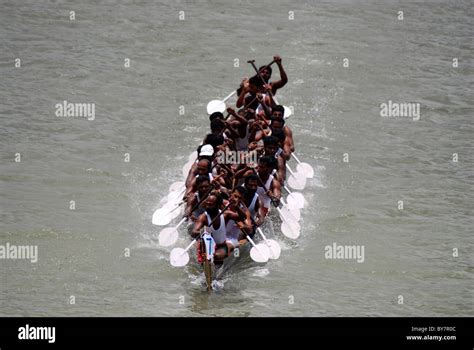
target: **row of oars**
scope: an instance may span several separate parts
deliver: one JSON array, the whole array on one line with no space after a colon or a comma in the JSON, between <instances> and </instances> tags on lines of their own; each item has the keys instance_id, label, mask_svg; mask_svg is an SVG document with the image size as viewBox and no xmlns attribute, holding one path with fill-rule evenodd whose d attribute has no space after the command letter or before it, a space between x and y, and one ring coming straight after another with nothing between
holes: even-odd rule
<instances>
[{"instance_id":1,"label":"row of oars","mask_svg":"<svg viewBox=\"0 0 474 350\"><path fill-rule=\"evenodd\" d=\"M301 216L300 209L304 208L307 203L303 195L298 192L292 192L286 185L284 188L288 194L285 200L281 199L282 208L278 207L273 199L272 201L282 221L281 228L281 232L287 237L291 239L295 239L299 237L301 229L299 222ZM156 225L163 226L167 225L176 218L182 214L184 201L182 199L185 189L185 183L181 181L173 183L169 188L169 194L162 201L162 207L156 210L153 215L152 223ZM246 236L252 246L250 254L253 260L259 262L265 262L271 259L278 259L281 252L281 248L277 241L271 239L267 239L259 226L256 230L263 239L263 243L257 245L250 237ZM311 165L300 161L296 155L292 152L292 157L297 161L296 172L287 164L287 168L290 173L288 180L288 186L295 190L303 190L306 185L306 179L314 177L314 171ZM176 226L164 228L159 233L158 238L159 244L163 246L171 246L178 240L178 230L181 225L186 222L186 218L182 218ZM174 248L171 252L170 257L170 261L173 266L183 266L187 264L189 260L188 250L195 244L196 238L185 248ZM237 92L235 91L222 100L214 100L209 102L207 106L207 113L211 114L217 111L223 113L226 108L225 102ZM190 154L188 162L183 166L182 172L185 179L197 157L197 151ZM292 113L290 108L284 106L284 119L288 118ZM265 186L262 182L260 186ZM274 97L275 103L278 103Z\"/></svg>"}]
</instances>

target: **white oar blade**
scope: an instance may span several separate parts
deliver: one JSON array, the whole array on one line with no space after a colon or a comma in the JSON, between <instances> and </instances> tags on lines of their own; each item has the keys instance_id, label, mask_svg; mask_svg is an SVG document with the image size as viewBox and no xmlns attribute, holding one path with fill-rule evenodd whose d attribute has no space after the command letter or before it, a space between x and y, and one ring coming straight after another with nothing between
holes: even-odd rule
<instances>
[{"instance_id":1,"label":"white oar blade","mask_svg":"<svg viewBox=\"0 0 474 350\"><path fill-rule=\"evenodd\" d=\"M296 190L303 190L306 184L306 177L305 177L300 173L295 173L296 176L290 175L289 179L288 177L288 182L289 186Z\"/></svg>"},{"instance_id":2,"label":"white oar blade","mask_svg":"<svg viewBox=\"0 0 474 350\"><path fill-rule=\"evenodd\" d=\"M185 249L181 248L175 248L171 251L170 256L170 262L172 266L179 267L185 266L189 261L189 255Z\"/></svg>"},{"instance_id":3,"label":"white oar blade","mask_svg":"<svg viewBox=\"0 0 474 350\"><path fill-rule=\"evenodd\" d=\"M193 162L197 159L198 153L197 155L197 151L194 151L189 155L188 160L189 162Z\"/></svg>"},{"instance_id":4,"label":"white oar blade","mask_svg":"<svg viewBox=\"0 0 474 350\"><path fill-rule=\"evenodd\" d=\"M266 245L262 244L257 244L256 246L252 247L250 251L250 255L252 259L253 260L260 263L264 263L268 261L269 259L270 253L269 249Z\"/></svg>"},{"instance_id":5,"label":"white oar blade","mask_svg":"<svg viewBox=\"0 0 474 350\"><path fill-rule=\"evenodd\" d=\"M169 192L180 191L181 191L184 186L185 185L183 181L179 181L171 184L169 188Z\"/></svg>"},{"instance_id":6,"label":"white oar blade","mask_svg":"<svg viewBox=\"0 0 474 350\"><path fill-rule=\"evenodd\" d=\"M292 193L288 195L287 200L288 205L291 207L296 207L300 209L304 208L305 203L304 196L300 193L296 192L292 192Z\"/></svg>"},{"instance_id":7,"label":"white oar blade","mask_svg":"<svg viewBox=\"0 0 474 350\"><path fill-rule=\"evenodd\" d=\"M297 172L301 173L302 174L306 177L309 178L313 178L314 176L314 171L311 165L307 163L302 162L297 165Z\"/></svg>"},{"instance_id":8,"label":"white oar blade","mask_svg":"<svg viewBox=\"0 0 474 350\"><path fill-rule=\"evenodd\" d=\"M219 112L223 113L225 111L226 107L225 103L223 101L219 100L213 100L209 102L207 106L207 112L209 115L215 112Z\"/></svg>"},{"instance_id":9,"label":"white oar blade","mask_svg":"<svg viewBox=\"0 0 474 350\"><path fill-rule=\"evenodd\" d=\"M284 105L283 108L284 106L284 114L283 118L285 119L289 118L292 114L292 112L290 108Z\"/></svg>"},{"instance_id":10,"label":"white oar blade","mask_svg":"<svg viewBox=\"0 0 474 350\"><path fill-rule=\"evenodd\" d=\"M168 225L173 219L173 217L166 208L158 208L154 213L152 217L152 224L161 226Z\"/></svg>"},{"instance_id":11,"label":"white oar blade","mask_svg":"<svg viewBox=\"0 0 474 350\"><path fill-rule=\"evenodd\" d=\"M183 166L182 170L182 174L185 179L186 179L192 166L194 162L195 161L191 161L187 163Z\"/></svg>"},{"instance_id":12,"label":"white oar blade","mask_svg":"<svg viewBox=\"0 0 474 350\"><path fill-rule=\"evenodd\" d=\"M168 194L168 202L167 206L171 208L172 207L178 204L183 198L183 192L179 191L173 191Z\"/></svg>"},{"instance_id":13,"label":"white oar blade","mask_svg":"<svg viewBox=\"0 0 474 350\"><path fill-rule=\"evenodd\" d=\"M274 240L270 239L268 239L264 241L264 243L269 249L269 258L275 260L279 258L281 253L281 248L278 242Z\"/></svg>"},{"instance_id":14,"label":"white oar blade","mask_svg":"<svg viewBox=\"0 0 474 350\"><path fill-rule=\"evenodd\" d=\"M163 229L160 233L158 237L159 243L162 246L170 246L172 245L177 241L178 237L178 231L173 227L170 227Z\"/></svg>"},{"instance_id":15,"label":"white oar blade","mask_svg":"<svg viewBox=\"0 0 474 350\"><path fill-rule=\"evenodd\" d=\"M291 221L295 221L295 222L299 221L301 217L299 209L294 207L290 208L289 208L286 206L285 206L281 208L280 214L280 218L284 221L286 220Z\"/></svg>"},{"instance_id":16,"label":"white oar blade","mask_svg":"<svg viewBox=\"0 0 474 350\"><path fill-rule=\"evenodd\" d=\"M300 228L298 223L297 222L287 221L283 221L281 225L281 230L283 234L287 237L291 239L296 239L299 237L300 233Z\"/></svg>"},{"instance_id":17,"label":"white oar blade","mask_svg":"<svg viewBox=\"0 0 474 350\"><path fill-rule=\"evenodd\" d=\"M295 207L291 208L290 206L289 210L289 214L290 212L291 217L295 219L295 221L299 221L301 218L300 210L297 208Z\"/></svg>"}]
</instances>

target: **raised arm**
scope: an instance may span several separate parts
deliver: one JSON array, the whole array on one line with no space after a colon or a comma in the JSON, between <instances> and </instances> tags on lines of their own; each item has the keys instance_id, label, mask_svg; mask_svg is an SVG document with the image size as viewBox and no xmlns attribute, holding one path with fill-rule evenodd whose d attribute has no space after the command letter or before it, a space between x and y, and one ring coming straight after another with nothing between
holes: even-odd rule
<instances>
[{"instance_id":1,"label":"raised arm","mask_svg":"<svg viewBox=\"0 0 474 350\"><path fill-rule=\"evenodd\" d=\"M281 79L279 81L273 82L271 84L272 86L272 90L273 94L276 94L276 91L281 88L287 84L288 80L286 73L282 65L281 61L282 61L280 56L276 55L274 58L279 69Z\"/></svg>"}]
</instances>

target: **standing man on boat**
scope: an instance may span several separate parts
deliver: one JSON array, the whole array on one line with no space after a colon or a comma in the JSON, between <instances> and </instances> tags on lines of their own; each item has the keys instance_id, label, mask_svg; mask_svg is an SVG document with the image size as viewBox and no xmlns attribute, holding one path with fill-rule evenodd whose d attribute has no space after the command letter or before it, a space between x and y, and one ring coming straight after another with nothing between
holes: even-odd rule
<instances>
[{"instance_id":1,"label":"standing man on boat","mask_svg":"<svg viewBox=\"0 0 474 350\"><path fill-rule=\"evenodd\" d=\"M286 85L288 81L288 78L284 69L282 65L282 60L279 55L275 55L273 58L279 69L280 76L280 80L274 82L270 82L272 71L271 67L267 66L263 66L258 69L260 73L265 82L262 82L258 75L255 76L249 79L245 78L242 82L241 87L237 92L238 93L238 97L236 105L238 109L244 105L246 95L249 93L252 95L252 99L255 98L258 92L265 93L265 84L269 84L269 87L272 94L275 95L279 89Z\"/></svg>"}]
</instances>

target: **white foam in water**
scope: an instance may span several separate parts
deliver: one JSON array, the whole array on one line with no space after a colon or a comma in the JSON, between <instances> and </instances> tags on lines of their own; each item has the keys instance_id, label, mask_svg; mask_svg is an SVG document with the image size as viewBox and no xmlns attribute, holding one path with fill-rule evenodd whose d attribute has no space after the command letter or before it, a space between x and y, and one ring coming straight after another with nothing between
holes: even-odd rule
<instances>
[{"instance_id":1,"label":"white foam in water","mask_svg":"<svg viewBox=\"0 0 474 350\"><path fill-rule=\"evenodd\" d=\"M326 188L322 181L324 177L325 166L319 165L314 169L314 176L312 180L311 178L311 184L317 187L324 188Z\"/></svg>"},{"instance_id":2,"label":"white foam in water","mask_svg":"<svg viewBox=\"0 0 474 350\"><path fill-rule=\"evenodd\" d=\"M268 269L266 268L263 268L259 269L252 273L252 276L257 277L264 277L268 275L270 273Z\"/></svg>"}]
</instances>

